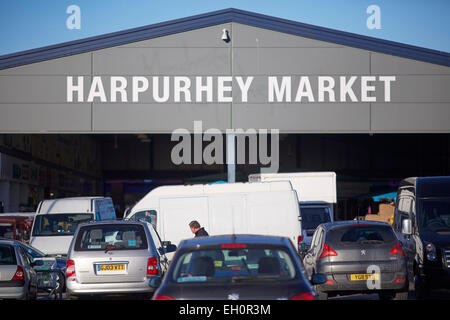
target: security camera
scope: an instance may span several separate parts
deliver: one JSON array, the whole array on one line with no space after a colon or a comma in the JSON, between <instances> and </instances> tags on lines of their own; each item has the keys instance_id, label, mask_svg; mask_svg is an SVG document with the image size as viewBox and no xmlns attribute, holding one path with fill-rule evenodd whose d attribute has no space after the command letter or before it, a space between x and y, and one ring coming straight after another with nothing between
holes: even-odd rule
<instances>
[{"instance_id":1,"label":"security camera","mask_svg":"<svg viewBox=\"0 0 450 320\"><path fill-rule=\"evenodd\" d=\"M227 43L230 41L229 31L226 29L221 30L223 31L221 39Z\"/></svg>"}]
</instances>

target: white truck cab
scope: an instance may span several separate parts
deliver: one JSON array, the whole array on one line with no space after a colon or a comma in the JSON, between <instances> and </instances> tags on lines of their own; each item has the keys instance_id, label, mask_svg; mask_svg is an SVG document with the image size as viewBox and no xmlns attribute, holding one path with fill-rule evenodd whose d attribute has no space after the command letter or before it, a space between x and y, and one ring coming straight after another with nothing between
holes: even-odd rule
<instances>
[{"instance_id":1,"label":"white truck cab","mask_svg":"<svg viewBox=\"0 0 450 320\"><path fill-rule=\"evenodd\" d=\"M98 220L109 220L116 219L116 215L113 203L111 197L75 197L71 198L67 198L44 200L39 203L33 224L30 241L30 245L49 255L59 255L66 256L75 231L80 223Z\"/></svg>"}]
</instances>

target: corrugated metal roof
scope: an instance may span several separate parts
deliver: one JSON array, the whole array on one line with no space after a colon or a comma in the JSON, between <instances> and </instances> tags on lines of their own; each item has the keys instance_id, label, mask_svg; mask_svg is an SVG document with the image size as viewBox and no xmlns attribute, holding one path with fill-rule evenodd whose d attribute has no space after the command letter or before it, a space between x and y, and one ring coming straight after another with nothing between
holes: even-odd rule
<instances>
[{"instance_id":1,"label":"corrugated metal roof","mask_svg":"<svg viewBox=\"0 0 450 320\"><path fill-rule=\"evenodd\" d=\"M0 56L0 70L13 67L102 49L178 33L225 23L233 22L294 35L358 48L446 66L450 66L450 53L418 47L404 44L360 35L316 26L246 11L231 8L198 15L126 30L88 38Z\"/></svg>"}]
</instances>

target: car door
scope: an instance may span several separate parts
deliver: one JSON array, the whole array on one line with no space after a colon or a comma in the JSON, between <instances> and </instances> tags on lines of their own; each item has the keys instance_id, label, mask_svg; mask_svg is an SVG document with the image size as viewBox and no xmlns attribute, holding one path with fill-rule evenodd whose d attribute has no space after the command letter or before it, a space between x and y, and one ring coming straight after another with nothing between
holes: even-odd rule
<instances>
[{"instance_id":1,"label":"car door","mask_svg":"<svg viewBox=\"0 0 450 320\"><path fill-rule=\"evenodd\" d=\"M24 249L20 246L18 246L19 255L22 262L22 267L30 284L30 288L31 287L35 288L37 284L37 279L36 272L32 266L31 265L31 261L29 258L29 256Z\"/></svg>"},{"instance_id":2,"label":"car door","mask_svg":"<svg viewBox=\"0 0 450 320\"><path fill-rule=\"evenodd\" d=\"M412 222L412 226L413 234L416 228L415 215L415 201L414 197L412 193L404 190L399 196L397 200L397 205L395 210L394 219L394 223L393 228L401 245L407 256L408 270L412 272L413 265L416 254L416 246L413 235L408 235L402 233L402 224L405 219L410 219Z\"/></svg>"},{"instance_id":3,"label":"car door","mask_svg":"<svg viewBox=\"0 0 450 320\"><path fill-rule=\"evenodd\" d=\"M304 259L304 264L308 277L310 278L314 272L316 263L317 256L317 252L319 252L320 247L320 243L321 237L323 233L323 229L319 226L314 233L311 241L311 245Z\"/></svg>"}]
</instances>

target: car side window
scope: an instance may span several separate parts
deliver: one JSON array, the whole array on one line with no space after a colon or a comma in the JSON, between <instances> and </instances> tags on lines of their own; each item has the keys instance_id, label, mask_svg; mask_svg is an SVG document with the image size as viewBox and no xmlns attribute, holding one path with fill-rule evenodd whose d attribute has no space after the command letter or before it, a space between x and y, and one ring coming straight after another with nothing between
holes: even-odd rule
<instances>
[{"instance_id":1,"label":"car side window","mask_svg":"<svg viewBox=\"0 0 450 320\"><path fill-rule=\"evenodd\" d=\"M140 221L144 221L149 223L152 224L152 225L155 229L157 225L157 211L155 210L146 210L135 213L130 219L131 220Z\"/></svg>"}]
</instances>

